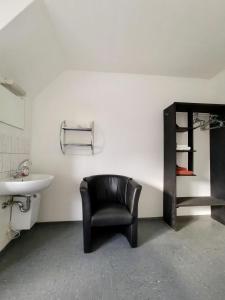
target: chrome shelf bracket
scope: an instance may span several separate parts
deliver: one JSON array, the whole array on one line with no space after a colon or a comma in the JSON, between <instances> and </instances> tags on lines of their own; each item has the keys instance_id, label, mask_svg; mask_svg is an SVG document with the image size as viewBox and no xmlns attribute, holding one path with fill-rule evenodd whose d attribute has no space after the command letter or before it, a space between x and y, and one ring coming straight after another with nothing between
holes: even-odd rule
<instances>
[{"instance_id":1,"label":"chrome shelf bracket","mask_svg":"<svg viewBox=\"0 0 225 300\"><path fill-rule=\"evenodd\" d=\"M65 120L61 122L60 129L60 147L63 154L66 154L66 148L67 146L84 147L90 147L92 152L92 155L94 155L94 122L91 122L91 126L89 127L68 127ZM66 143L66 132L69 132L67 131L82 132L90 132L90 143Z\"/></svg>"}]
</instances>

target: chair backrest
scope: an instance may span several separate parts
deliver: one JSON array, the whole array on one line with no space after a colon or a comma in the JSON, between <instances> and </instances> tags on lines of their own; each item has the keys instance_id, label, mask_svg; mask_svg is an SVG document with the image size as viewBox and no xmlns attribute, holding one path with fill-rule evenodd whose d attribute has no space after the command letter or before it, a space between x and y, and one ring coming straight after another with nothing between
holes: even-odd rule
<instances>
[{"instance_id":1,"label":"chair backrest","mask_svg":"<svg viewBox=\"0 0 225 300\"><path fill-rule=\"evenodd\" d=\"M125 199L128 181L131 179L129 178L124 176L116 175L95 175L97 176L92 176L84 178L85 182L86 180L88 184L88 188L90 195L91 201L94 206L100 205L104 203L119 203L123 205L125 205L125 203L126 199Z\"/></svg>"}]
</instances>

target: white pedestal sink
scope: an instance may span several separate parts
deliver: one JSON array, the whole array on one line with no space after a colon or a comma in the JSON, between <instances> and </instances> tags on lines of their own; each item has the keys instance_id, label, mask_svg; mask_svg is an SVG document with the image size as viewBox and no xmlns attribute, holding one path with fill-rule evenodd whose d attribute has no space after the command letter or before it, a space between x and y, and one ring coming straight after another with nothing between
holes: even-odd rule
<instances>
[{"instance_id":1,"label":"white pedestal sink","mask_svg":"<svg viewBox=\"0 0 225 300\"><path fill-rule=\"evenodd\" d=\"M31 175L25 177L15 178L4 179L0 180L0 196L15 195L31 195L37 193L46 188L50 185L54 177L55 176L44 174L29 174Z\"/></svg>"}]
</instances>

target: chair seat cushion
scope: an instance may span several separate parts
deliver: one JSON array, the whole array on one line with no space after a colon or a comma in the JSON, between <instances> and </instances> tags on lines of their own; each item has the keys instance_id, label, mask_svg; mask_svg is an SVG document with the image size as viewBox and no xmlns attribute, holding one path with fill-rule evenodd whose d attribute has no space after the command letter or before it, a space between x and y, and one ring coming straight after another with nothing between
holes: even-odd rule
<instances>
[{"instance_id":1,"label":"chair seat cushion","mask_svg":"<svg viewBox=\"0 0 225 300\"><path fill-rule=\"evenodd\" d=\"M132 223L133 219L132 215L129 212L126 207L120 204L112 203L99 207L92 216L91 223L92 221L92 226L104 226L123 225L128 225Z\"/></svg>"}]
</instances>

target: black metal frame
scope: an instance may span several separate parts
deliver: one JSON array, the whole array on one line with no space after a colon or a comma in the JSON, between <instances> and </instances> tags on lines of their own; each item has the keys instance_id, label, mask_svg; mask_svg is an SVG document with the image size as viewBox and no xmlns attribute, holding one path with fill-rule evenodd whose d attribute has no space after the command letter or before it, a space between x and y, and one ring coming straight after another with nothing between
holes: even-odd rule
<instances>
[{"instance_id":1,"label":"black metal frame","mask_svg":"<svg viewBox=\"0 0 225 300\"><path fill-rule=\"evenodd\" d=\"M188 144L191 148L192 151L188 151L188 169L194 171L194 153L193 122L193 112L215 114L220 115L223 119L225 116L225 105L215 104L195 103L179 102L175 102L164 110L164 186L163 209L163 214L165 222L170 225L173 229L177 230L177 208L184 206L208 205L211 206L211 214L212 218L224 224L225 224L225 154L225 128L210 130L210 173L211 193L211 197L176 197L176 131L183 132L180 130L176 130L176 112L186 112L188 117L187 132L188 130Z\"/></svg>"}]
</instances>

